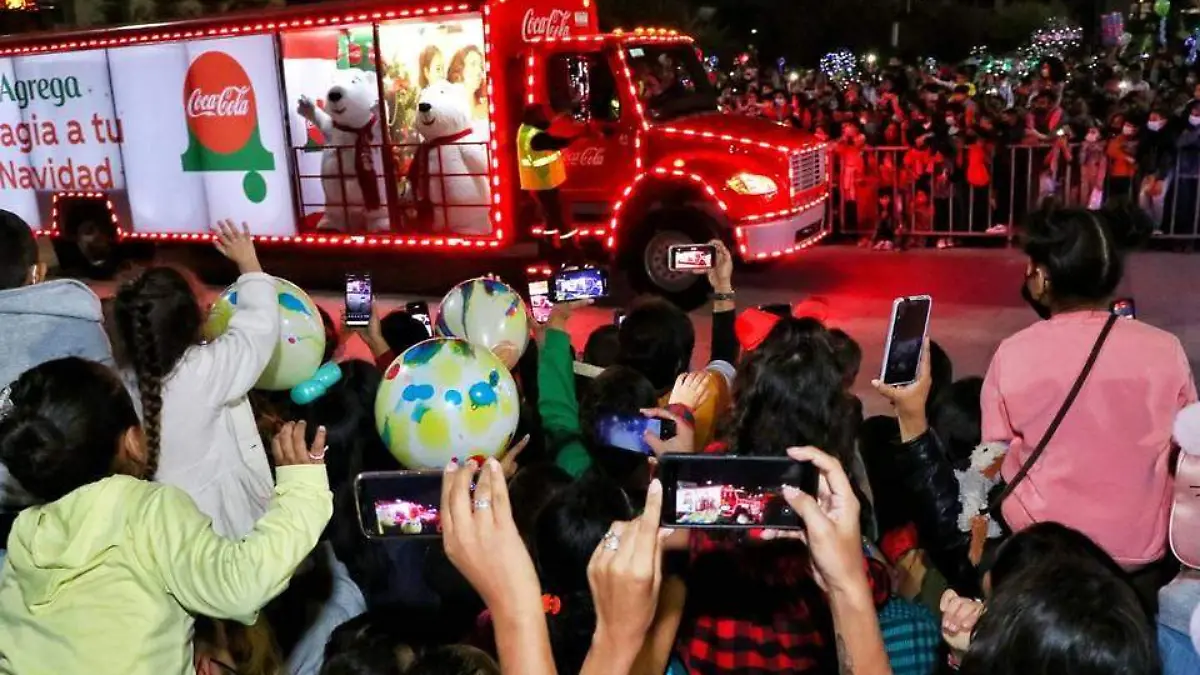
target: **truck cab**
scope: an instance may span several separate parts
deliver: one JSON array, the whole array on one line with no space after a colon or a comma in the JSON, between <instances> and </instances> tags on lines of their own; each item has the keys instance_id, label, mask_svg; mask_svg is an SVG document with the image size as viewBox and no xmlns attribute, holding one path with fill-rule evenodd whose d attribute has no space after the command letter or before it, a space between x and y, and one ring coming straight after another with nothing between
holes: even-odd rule
<instances>
[{"instance_id":1,"label":"truck cab","mask_svg":"<svg viewBox=\"0 0 1200 675\"><path fill-rule=\"evenodd\" d=\"M744 261L764 261L788 255L819 241L827 232L825 201L828 195L827 147L804 133L764 120L723 114L718 108L718 96L692 40L669 31L640 30L607 34L532 39L523 55L527 102L546 102L558 116L552 132L580 137L566 152L568 179L562 190L566 210L590 249L605 252L630 271L637 287L664 293L690 305L707 290L696 275L668 269L668 247L720 238Z\"/></svg>"}]
</instances>

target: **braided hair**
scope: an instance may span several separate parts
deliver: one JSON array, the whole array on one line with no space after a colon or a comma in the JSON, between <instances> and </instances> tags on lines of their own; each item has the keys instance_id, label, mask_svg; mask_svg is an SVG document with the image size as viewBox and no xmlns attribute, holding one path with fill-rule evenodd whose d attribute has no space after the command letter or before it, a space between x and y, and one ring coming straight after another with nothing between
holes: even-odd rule
<instances>
[{"instance_id":1,"label":"braided hair","mask_svg":"<svg viewBox=\"0 0 1200 675\"><path fill-rule=\"evenodd\" d=\"M196 294L188 277L174 267L154 267L146 270L121 286L116 295L113 311L119 348L117 353L123 367L132 371L136 378L147 442L149 475L153 476L157 471L161 442L162 391L164 383L188 349L199 343L203 316Z\"/></svg>"}]
</instances>

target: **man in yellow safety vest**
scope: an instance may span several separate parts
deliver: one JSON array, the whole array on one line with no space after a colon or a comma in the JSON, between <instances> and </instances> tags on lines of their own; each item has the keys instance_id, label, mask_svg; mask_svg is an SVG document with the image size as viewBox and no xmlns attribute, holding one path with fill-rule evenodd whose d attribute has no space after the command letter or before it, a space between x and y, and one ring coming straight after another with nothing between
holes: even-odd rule
<instances>
[{"instance_id":1,"label":"man in yellow safety vest","mask_svg":"<svg viewBox=\"0 0 1200 675\"><path fill-rule=\"evenodd\" d=\"M580 136L560 137L550 134L551 119L545 104L531 104L525 108L522 122L517 135L520 186L523 191L529 192L539 205L543 215L544 225L543 234L554 249L561 251L566 248L576 249L575 237L576 231L574 227L568 228L561 201L559 188L567 179L566 162L561 152Z\"/></svg>"}]
</instances>

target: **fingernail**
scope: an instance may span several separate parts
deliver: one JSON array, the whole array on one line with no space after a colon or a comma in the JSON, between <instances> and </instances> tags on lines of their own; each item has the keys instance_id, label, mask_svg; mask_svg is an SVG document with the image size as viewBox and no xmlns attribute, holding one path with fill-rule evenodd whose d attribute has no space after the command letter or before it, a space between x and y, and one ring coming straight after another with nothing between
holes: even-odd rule
<instances>
[{"instance_id":1,"label":"fingernail","mask_svg":"<svg viewBox=\"0 0 1200 675\"><path fill-rule=\"evenodd\" d=\"M326 432L326 427L323 425L319 425L317 430L320 434Z\"/></svg>"},{"instance_id":2,"label":"fingernail","mask_svg":"<svg viewBox=\"0 0 1200 675\"><path fill-rule=\"evenodd\" d=\"M493 457L489 457L485 463L488 469L495 472L501 470L500 463Z\"/></svg>"},{"instance_id":3,"label":"fingernail","mask_svg":"<svg viewBox=\"0 0 1200 675\"><path fill-rule=\"evenodd\" d=\"M448 473L456 471L458 468L457 462L454 458L445 466L445 471Z\"/></svg>"},{"instance_id":4,"label":"fingernail","mask_svg":"<svg viewBox=\"0 0 1200 675\"><path fill-rule=\"evenodd\" d=\"M789 485L785 485L782 489L783 496L787 499L791 499L797 497L799 494L799 490L794 487Z\"/></svg>"},{"instance_id":5,"label":"fingernail","mask_svg":"<svg viewBox=\"0 0 1200 675\"><path fill-rule=\"evenodd\" d=\"M656 478L651 481L648 488L648 494L658 494L662 492L662 485L659 479Z\"/></svg>"},{"instance_id":6,"label":"fingernail","mask_svg":"<svg viewBox=\"0 0 1200 675\"><path fill-rule=\"evenodd\" d=\"M450 461L451 461L452 464L456 464L459 462L459 458L456 456L454 457L452 457Z\"/></svg>"}]
</instances>

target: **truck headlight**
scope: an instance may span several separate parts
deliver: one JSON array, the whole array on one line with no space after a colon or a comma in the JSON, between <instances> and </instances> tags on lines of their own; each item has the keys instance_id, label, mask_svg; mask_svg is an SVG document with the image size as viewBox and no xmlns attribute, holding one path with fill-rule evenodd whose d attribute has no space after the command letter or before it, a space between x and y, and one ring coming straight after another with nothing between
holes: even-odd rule
<instances>
[{"instance_id":1,"label":"truck headlight","mask_svg":"<svg viewBox=\"0 0 1200 675\"><path fill-rule=\"evenodd\" d=\"M741 195L760 196L773 194L778 191L777 183L769 177L757 174L742 172L729 179L726 184L728 188Z\"/></svg>"}]
</instances>

